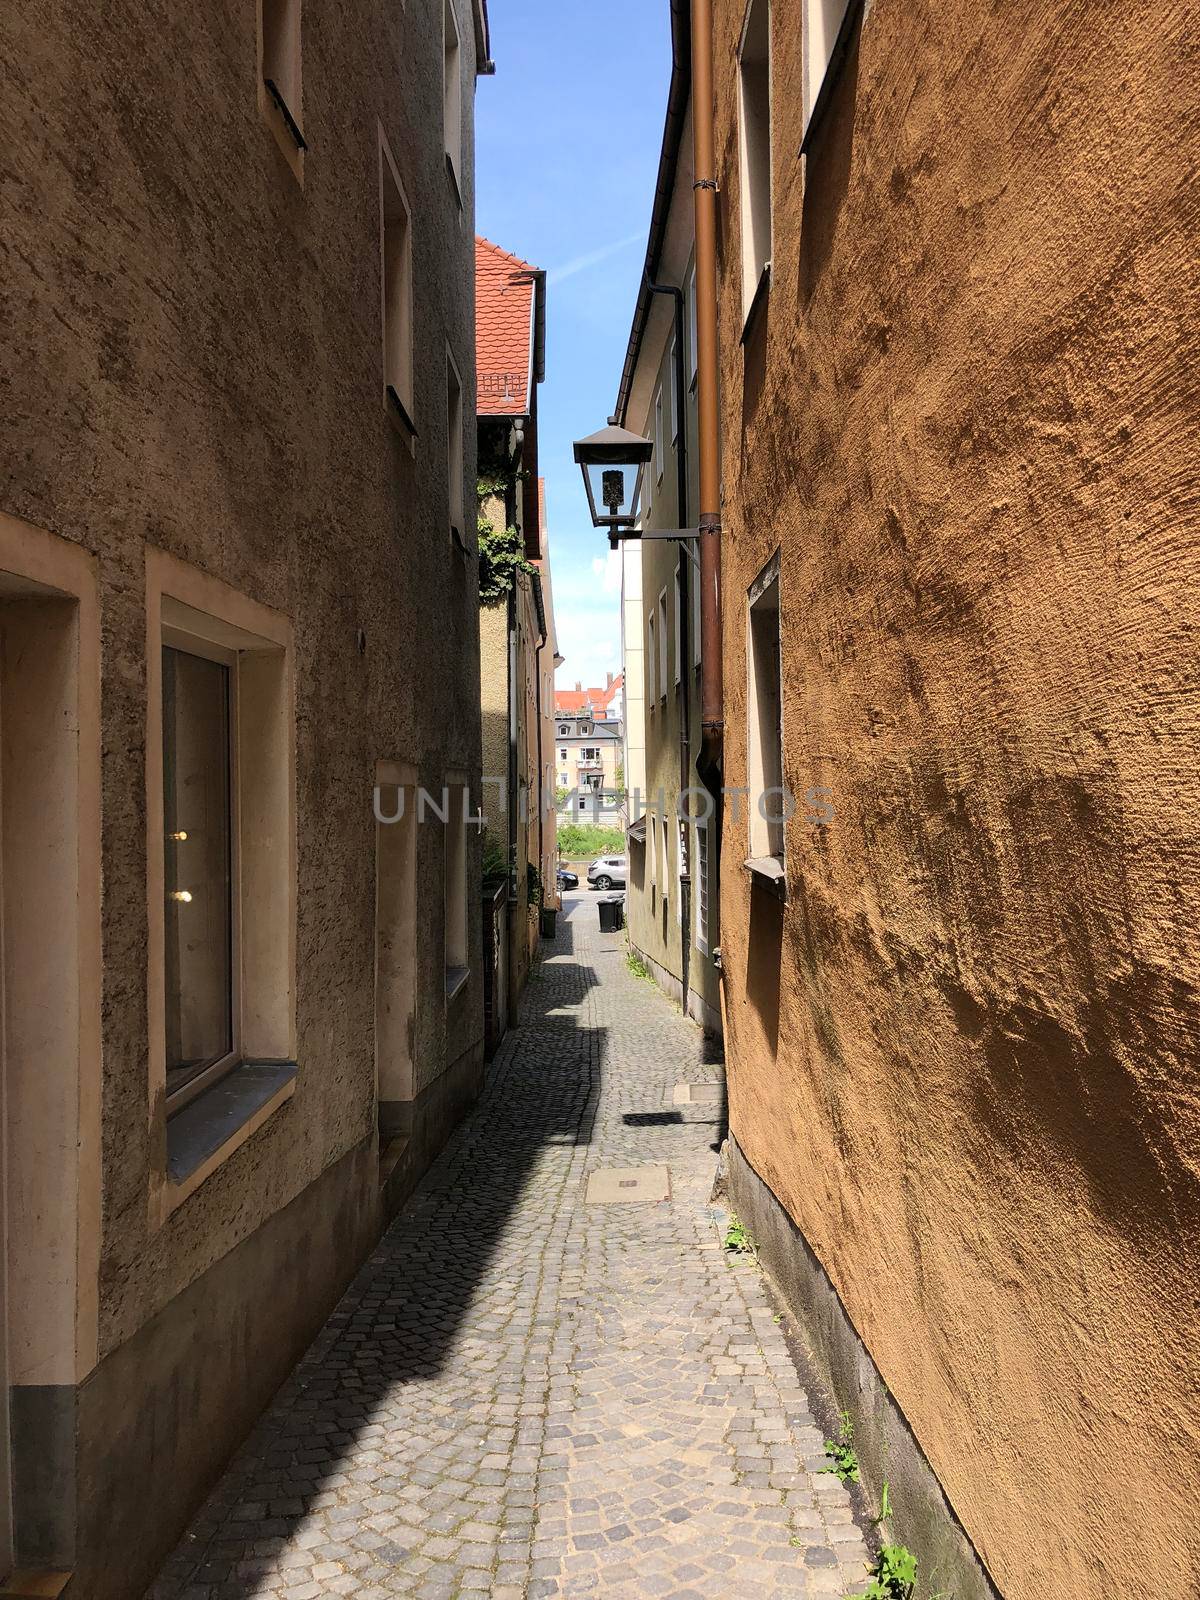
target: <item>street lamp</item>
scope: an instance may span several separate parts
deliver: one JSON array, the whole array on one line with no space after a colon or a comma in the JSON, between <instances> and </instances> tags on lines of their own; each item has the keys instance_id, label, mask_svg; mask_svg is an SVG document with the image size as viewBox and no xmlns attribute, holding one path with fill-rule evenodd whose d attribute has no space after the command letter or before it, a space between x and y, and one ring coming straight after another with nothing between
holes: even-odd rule
<instances>
[{"instance_id":1,"label":"street lamp","mask_svg":"<svg viewBox=\"0 0 1200 1600\"><path fill-rule=\"evenodd\" d=\"M652 458L654 442L620 426L612 418L608 426L574 444L574 460L581 466L593 525L607 531L613 549L620 538L633 533L638 518L641 489L646 466Z\"/></svg>"}]
</instances>

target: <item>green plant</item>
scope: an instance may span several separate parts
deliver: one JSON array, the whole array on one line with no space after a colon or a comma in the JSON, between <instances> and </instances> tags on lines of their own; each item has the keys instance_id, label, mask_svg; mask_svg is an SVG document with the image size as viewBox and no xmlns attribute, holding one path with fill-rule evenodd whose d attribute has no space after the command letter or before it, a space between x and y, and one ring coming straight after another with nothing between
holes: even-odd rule
<instances>
[{"instance_id":1,"label":"green plant","mask_svg":"<svg viewBox=\"0 0 1200 1600\"><path fill-rule=\"evenodd\" d=\"M485 835L482 856L482 874L484 878L506 876L508 872L508 864L507 851L490 835Z\"/></svg>"},{"instance_id":2,"label":"green plant","mask_svg":"<svg viewBox=\"0 0 1200 1600\"><path fill-rule=\"evenodd\" d=\"M752 1250L752 1240L743 1223L735 1216L731 1216L724 1239L724 1247L728 1252L737 1254L746 1253Z\"/></svg>"},{"instance_id":3,"label":"green plant","mask_svg":"<svg viewBox=\"0 0 1200 1600\"><path fill-rule=\"evenodd\" d=\"M557 836L560 853L565 859L582 859L624 851L626 843L624 832L620 829L572 823L561 823L558 827Z\"/></svg>"},{"instance_id":4,"label":"green plant","mask_svg":"<svg viewBox=\"0 0 1200 1600\"><path fill-rule=\"evenodd\" d=\"M560 808L568 799L572 791L568 788L564 786L557 786L555 789L555 797L556 807Z\"/></svg>"},{"instance_id":5,"label":"green plant","mask_svg":"<svg viewBox=\"0 0 1200 1600\"><path fill-rule=\"evenodd\" d=\"M872 1520L872 1525L878 1527L887 1521L890 1515L889 1483L885 1478L882 1485L881 1505L879 1515Z\"/></svg>"},{"instance_id":6,"label":"green plant","mask_svg":"<svg viewBox=\"0 0 1200 1600\"><path fill-rule=\"evenodd\" d=\"M915 1590L917 1571L917 1558L903 1545L885 1545L868 1571L872 1581L859 1600L911 1600Z\"/></svg>"},{"instance_id":7,"label":"green plant","mask_svg":"<svg viewBox=\"0 0 1200 1600\"><path fill-rule=\"evenodd\" d=\"M821 1471L835 1474L843 1484L860 1483L860 1470L857 1455L853 1445L853 1423L849 1412L842 1411L837 1439L824 1441L824 1451L831 1463Z\"/></svg>"},{"instance_id":8,"label":"green plant","mask_svg":"<svg viewBox=\"0 0 1200 1600\"><path fill-rule=\"evenodd\" d=\"M543 902L543 883L540 871L534 863L530 862L527 865L527 896L528 908L531 915L536 915Z\"/></svg>"},{"instance_id":9,"label":"green plant","mask_svg":"<svg viewBox=\"0 0 1200 1600\"><path fill-rule=\"evenodd\" d=\"M512 525L502 529L495 529L488 519L480 514L477 520L479 568L479 597L481 606L494 607L504 602L515 585L519 573L532 574L536 568L525 558L523 534Z\"/></svg>"},{"instance_id":10,"label":"green plant","mask_svg":"<svg viewBox=\"0 0 1200 1600\"><path fill-rule=\"evenodd\" d=\"M652 975L649 969L637 954L631 950L627 953L626 963L629 970L634 977L645 979L651 979Z\"/></svg>"}]
</instances>

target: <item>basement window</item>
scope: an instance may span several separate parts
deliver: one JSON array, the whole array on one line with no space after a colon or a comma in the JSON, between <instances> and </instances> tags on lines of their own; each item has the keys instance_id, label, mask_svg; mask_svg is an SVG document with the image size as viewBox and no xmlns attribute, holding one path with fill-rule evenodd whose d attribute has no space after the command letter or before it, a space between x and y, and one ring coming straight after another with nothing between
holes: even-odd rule
<instances>
[{"instance_id":1,"label":"basement window","mask_svg":"<svg viewBox=\"0 0 1200 1600\"><path fill-rule=\"evenodd\" d=\"M453 183L455 194L461 209L462 107L462 71L460 34L451 0L443 0L443 96L444 144L447 168Z\"/></svg>"},{"instance_id":2,"label":"basement window","mask_svg":"<svg viewBox=\"0 0 1200 1600\"><path fill-rule=\"evenodd\" d=\"M411 213L390 148L379 130L382 257L382 312L385 403L390 416L410 443L415 439L413 368L413 290Z\"/></svg>"},{"instance_id":3,"label":"basement window","mask_svg":"<svg viewBox=\"0 0 1200 1600\"><path fill-rule=\"evenodd\" d=\"M777 554L749 590L748 645L748 760L749 866L777 884L782 882L785 858L785 820L786 798L783 791L782 709L779 559Z\"/></svg>"},{"instance_id":4,"label":"basement window","mask_svg":"<svg viewBox=\"0 0 1200 1600\"><path fill-rule=\"evenodd\" d=\"M260 0L259 18L260 32L259 42L262 84L267 97L266 112L286 157L295 162L307 147L301 129L302 102L301 92L301 0Z\"/></svg>"},{"instance_id":5,"label":"basement window","mask_svg":"<svg viewBox=\"0 0 1200 1600\"><path fill-rule=\"evenodd\" d=\"M744 320L748 321L769 284L772 243L770 11L770 0L750 0L739 52L739 153Z\"/></svg>"},{"instance_id":6,"label":"basement window","mask_svg":"<svg viewBox=\"0 0 1200 1600\"><path fill-rule=\"evenodd\" d=\"M452 355L447 348L447 431L449 529L454 544L466 554L468 548L464 532L463 396L461 379Z\"/></svg>"}]
</instances>

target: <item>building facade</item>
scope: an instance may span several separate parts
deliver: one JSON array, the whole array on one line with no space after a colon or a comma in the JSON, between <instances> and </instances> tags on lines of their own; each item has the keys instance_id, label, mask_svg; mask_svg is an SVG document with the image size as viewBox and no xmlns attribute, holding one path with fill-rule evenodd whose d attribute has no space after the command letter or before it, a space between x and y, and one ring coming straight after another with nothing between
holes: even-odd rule
<instances>
[{"instance_id":1,"label":"building facade","mask_svg":"<svg viewBox=\"0 0 1200 1600\"><path fill-rule=\"evenodd\" d=\"M3 485L0 491L0 862L4 957L3 1142L7 1155L0 1338L10 1398L0 1466L0 1574L73 1573L71 1596L123 1600L140 1593L197 1503L295 1361L480 1082L482 1046L477 834L464 823L479 801L478 601L475 545L455 533L474 470L473 109L475 73L488 67L486 12L470 0L415 0L334 29L292 3L122 15L120 28L48 0L5 15L0 41L7 91L0 112L13 180L4 231Z\"/></svg>"},{"instance_id":2,"label":"building facade","mask_svg":"<svg viewBox=\"0 0 1200 1600\"><path fill-rule=\"evenodd\" d=\"M1136 1586L1179 1597L1192 1592L1200 1553L1191 1508L1200 1425L1200 1332L1194 1312L1200 1194L1191 1128L1200 1085L1196 779L1200 747L1194 699L1200 537L1194 473L1198 304L1191 189L1200 88L1193 4L1144 14L1099 5L831 4L715 0L726 782L730 789L787 790L791 806L725 805L722 903L733 1202L804 1322L811 1346L852 1419L869 1495L890 1481L891 1534L912 1547L931 1591L1095 1600Z\"/></svg>"},{"instance_id":3,"label":"building facade","mask_svg":"<svg viewBox=\"0 0 1200 1600\"><path fill-rule=\"evenodd\" d=\"M622 553L622 621L629 743L629 870L626 917L631 944L664 989L711 1032L722 1032L719 975L719 822L716 805L695 770L700 746L700 596L696 540L644 539L627 540ZM698 495L693 167L689 98L689 36L683 11L674 13L674 69L645 265L615 411L618 423L654 442L641 496L641 527L645 530L694 528Z\"/></svg>"},{"instance_id":4,"label":"building facade","mask_svg":"<svg viewBox=\"0 0 1200 1600\"><path fill-rule=\"evenodd\" d=\"M606 685L585 688L578 682L573 690L557 690L555 695L554 744L555 775L562 816L583 819L619 810L625 791L623 724L624 682L622 674L607 673Z\"/></svg>"},{"instance_id":5,"label":"building facade","mask_svg":"<svg viewBox=\"0 0 1200 1600\"><path fill-rule=\"evenodd\" d=\"M479 539L484 570L481 595L481 688L485 806L485 907L492 906L491 884L502 877L505 884L504 942L489 995L489 1034L497 1043L515 1010L540 936L540 911L557 909L557 824L554 806L553 685L557 657L543 483L538 477L538 388L545 374L545 274L484 238L476 239L479 472Z\"/></svg>"}]
</instances>

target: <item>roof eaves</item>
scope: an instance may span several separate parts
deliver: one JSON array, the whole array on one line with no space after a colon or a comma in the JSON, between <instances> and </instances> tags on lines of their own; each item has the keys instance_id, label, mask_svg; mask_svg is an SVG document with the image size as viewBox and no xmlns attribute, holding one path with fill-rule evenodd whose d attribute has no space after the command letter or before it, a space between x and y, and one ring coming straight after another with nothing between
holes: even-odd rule
<instances>
[{"instance_id":1,"label":"roof eaves","mask_svg":"<svg viewBox=\"0 0 1200 1600\"><path fill-rule=\"evenodd\" d=\"M633 380L649 313L651 296L650 284L656 280L675 184L678 158L691 90L691 33L690 0L671 0L671 20L673 61L662 145L645 262L639 288L614 415L624 425Z\"/></svg>"}]
</instances>

